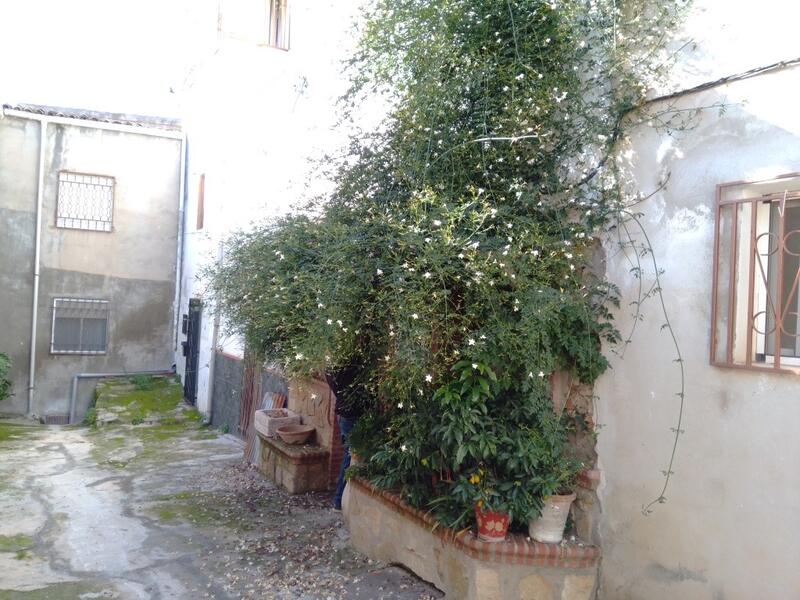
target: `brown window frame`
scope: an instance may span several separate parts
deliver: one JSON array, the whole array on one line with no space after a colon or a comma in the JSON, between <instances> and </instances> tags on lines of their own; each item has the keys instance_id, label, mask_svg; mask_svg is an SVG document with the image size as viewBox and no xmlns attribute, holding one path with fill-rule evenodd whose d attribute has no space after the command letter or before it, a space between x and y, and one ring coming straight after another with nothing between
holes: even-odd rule
<instances>
[{"instance_id":1,"label":"brown window frame","mask_svg":"<svg viewBox=\"0 0 800 600\"><path fill-rule=\"evenodd\" d=\"M267 0L268 4L267 27L267 46L287 51L290 49L290 29L289 6L288 0Z\"/></svg>"},{"instance_id":2,"label":"brown window frame","mask_svg":"<svg viewBox=\"0 0 800 600\"><path fill-rule=\"evenodd\" d=\"M785 261L787 256L800 257L800 253L790 250L787 241L798 229L786 230L786 202L800 202L800 173L790 173L769 179L723 183L716 187L714 248L712 270L712 286L710 364L721 367L785 373L800 373L800 353L795 342L796 356L784 356L783 335L800 339L800 314L788 311L793 302L798 304L800 293L800 267L796 273L783 306ZM786 330L787 317L795 320L795 334ZM743 340L739 338L743 326L746 330ZM723 235L728 247L723 249ZM777 220L777 233L772 227Z\"/></svg>"}]
</instances>

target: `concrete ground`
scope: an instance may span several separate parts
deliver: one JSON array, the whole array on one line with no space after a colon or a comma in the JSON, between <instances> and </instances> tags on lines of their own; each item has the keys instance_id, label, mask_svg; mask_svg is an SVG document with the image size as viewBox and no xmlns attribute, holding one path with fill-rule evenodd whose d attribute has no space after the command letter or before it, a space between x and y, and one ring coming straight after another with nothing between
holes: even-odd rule
<instances>
[{"instance_id":1,"label":"concrete ground","mask_svg":"<svg viewBox=\"0 0 800 600\"><path fill-rule=\"evenodd\" d=\"M192 419L158 423L112 424L98 428L23 426L0 420L0 564L0 599L172 599L221 598L340 599L358 600L441 598L442 594L398 568L374 563L350 549L339 513L331 509L328 495L289 496L262 479L254 470L241 465L242 449L236 439L203 428Z\"/></svg>"}]
</instances>

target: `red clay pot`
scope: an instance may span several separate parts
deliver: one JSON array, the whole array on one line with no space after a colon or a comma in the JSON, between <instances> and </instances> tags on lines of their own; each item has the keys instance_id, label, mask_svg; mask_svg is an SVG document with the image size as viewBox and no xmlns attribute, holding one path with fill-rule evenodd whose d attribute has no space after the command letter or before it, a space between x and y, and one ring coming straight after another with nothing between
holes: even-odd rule
<instances>
[{"instance_id":1,"label":"red clay pot","mask_svg":"<svg viewBox=\"0 0 800 600\"><path fill-rule=\"evenodd\" d=\"M509 515L504 513L489 511L484 511L476 505L475 508L475 514L478 532L478 537L481 541L493 543L504 541L507 531L509 523Z\"/></svg>"}]
</instances>

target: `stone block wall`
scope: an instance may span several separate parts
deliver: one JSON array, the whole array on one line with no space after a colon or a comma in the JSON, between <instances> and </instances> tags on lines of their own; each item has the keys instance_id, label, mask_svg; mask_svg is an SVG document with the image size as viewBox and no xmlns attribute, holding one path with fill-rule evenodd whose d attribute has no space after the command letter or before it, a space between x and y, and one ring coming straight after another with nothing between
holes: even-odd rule
<instances>
[{"instance_id":1,"label":"stone block wall","mask_svg":"<svg viewBox=\"0 0 800 600\"><path fill-rule=\"evenodd\" d=\"M470 532L455 532L437 525L429 515L406 505L395 495L374 488L362 480L355 479L348 482L343 502L343 515L350 532L352 546L372 558L389 563L401 564L446 593L448 598L463 600L591 600L595 595L600 555L599 547L583 544L545 544L527 541L524 536L509 536L504 543L482 543Z\"/></svg>"}]
</instances>

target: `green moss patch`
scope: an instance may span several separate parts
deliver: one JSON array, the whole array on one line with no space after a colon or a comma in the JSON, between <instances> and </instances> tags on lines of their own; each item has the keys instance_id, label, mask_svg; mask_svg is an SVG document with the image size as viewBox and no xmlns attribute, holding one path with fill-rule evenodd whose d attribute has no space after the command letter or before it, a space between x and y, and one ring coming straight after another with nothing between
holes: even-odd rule
<instances>
[{"instance_id":1,"label":"green moss patch","mask_svg":"<svg viewBox=\"0 0 800 600\"><path fill-rule=\"evenodd\" d=\"M124 380L112 380L98 384L96 391L96 402L95 407L98 414L108 412L116 414L122 423L140 423L152 418L161 418L174 411L182 403L182 389L180 385L170 378L153 378L150 386L146 389L140 389Z\"/></svg>"},{"instance_id":2,"label":"green moss patch","mask_svg":"<svg viewBox=\"0 0 800 600\"><path fill-rule=\"evenodd\" d=\"M33 541L30 537L23 535L17 535L13 536L0 536L0 552L18 552L23 551L29 548L33 545Z\"/></svg>"},{"instance_id":3,"label":"green moss patch","mask_svg":"<svg viewBox=\"0 0 800 600\"><path fill-rule=\"evenodd\" d=\"M33 425L27 425L12 423L6 423L0 422L0 444L24 438L26 436L39 430L39 428Z\"/></svg>"}]
</instances>

